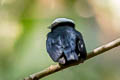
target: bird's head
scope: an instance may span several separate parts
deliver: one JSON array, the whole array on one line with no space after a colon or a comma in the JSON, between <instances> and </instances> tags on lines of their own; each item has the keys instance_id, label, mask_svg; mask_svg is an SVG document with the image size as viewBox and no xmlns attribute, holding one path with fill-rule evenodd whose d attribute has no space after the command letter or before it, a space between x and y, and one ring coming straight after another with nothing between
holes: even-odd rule
<instances>
[{"instance_id":1,"label":"bird's head","mask_svg":"<svg viewBox=\"0 0 120 80\"><path fill-rule=\"evenodd\" d=\"M58 18L56 19L55 19L49 27L49 29L55 29L57 27L61 26L68 25L74 28L75 26L75 24L73 20L65 18Z\"/></svg>"}]
</instances>

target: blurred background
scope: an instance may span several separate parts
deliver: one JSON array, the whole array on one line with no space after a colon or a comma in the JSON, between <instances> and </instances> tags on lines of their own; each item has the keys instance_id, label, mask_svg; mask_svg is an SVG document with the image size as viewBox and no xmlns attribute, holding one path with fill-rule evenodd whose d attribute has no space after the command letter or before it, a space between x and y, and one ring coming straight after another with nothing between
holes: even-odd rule
<instances>
[{"instance_id":1,"label":"blurred background","mask_svg":"<svg viewBox=\"0 0 120 80\"><path fill-rule=\"evenodd\" d=\"M42 70L52 64L56 64L51 60L46 51L46 36L49 31L50 31L47 27L51 24L54 19L60 17L64 17L69 18L74 20L76 24L76 29L82 33L86 44L87 50L89 52L93 49L97 47L120 37L120 0L0 0L0 80L22 80L27 76L31 74ZM102 54L87 61L83 64L72 67L69 68L56 73L42 79L40 80L120 80L120 47L116 48Z\"/></svg>"}]
</instances>

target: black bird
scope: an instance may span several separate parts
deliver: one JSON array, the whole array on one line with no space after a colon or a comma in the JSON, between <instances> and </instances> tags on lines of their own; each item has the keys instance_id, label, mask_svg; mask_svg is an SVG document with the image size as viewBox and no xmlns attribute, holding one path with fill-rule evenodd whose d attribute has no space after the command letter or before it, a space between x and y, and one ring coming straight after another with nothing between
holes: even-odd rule
<instances>
[{"instance_id":1,"label":"black bird","mask_svg":"<svg viewBox=\"0 0 120 80\"><path fill-rule=\"evenodd\" d=\"M53 22L49 28L51 29L51 33L50 31L47 35L47 39L46 42L47 51L52 59L53 61L58 62L61 64L65 64L70 62L73 61L78 61L80 58L83 62L86 58L87 54L84 41L83 40L81 33L76 30L75 27L74 21L70 20L72 19L62 18L57 18L57 19L53 21Z\"/></svg>"}]
</instances>

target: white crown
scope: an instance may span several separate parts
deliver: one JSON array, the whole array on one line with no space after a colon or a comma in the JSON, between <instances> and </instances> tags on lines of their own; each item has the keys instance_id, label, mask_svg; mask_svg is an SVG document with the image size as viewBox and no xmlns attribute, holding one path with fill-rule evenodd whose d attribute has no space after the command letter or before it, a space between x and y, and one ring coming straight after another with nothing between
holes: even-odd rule
<instances>
[{"instance_id":1,"label":"white crown","mask_svg":"<svg viewBox=\"0 0 120 80\"><path fill-rule=\"evenodd\" d=\"M74 25L74 21L70 19L64 18L58 18L54 20L52 24L62 23L67 22L73 23Z\"/></svg>"}]
</instances>

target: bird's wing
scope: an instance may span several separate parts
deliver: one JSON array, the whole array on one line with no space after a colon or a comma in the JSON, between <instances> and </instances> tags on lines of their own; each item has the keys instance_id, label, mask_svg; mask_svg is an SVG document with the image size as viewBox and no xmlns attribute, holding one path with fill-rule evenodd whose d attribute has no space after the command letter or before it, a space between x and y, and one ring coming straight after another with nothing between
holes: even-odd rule
<instances>
[{"instance_id":1,"label":"bird's wing","mask_svg":"<svg viewBox=\"0 0 120 80\"><path fill-rule=\"evenodd\" d=\"M76 51L75 53L76 43L75 45L76 36L73 31L66 31L68 32L64 32L63 36L62 34L63 39L62 37L63 41L64 49L64 54L68 62L69 61L74 60L78 60L78 57Z\"/></svg>"},{"instance_id":2,"label":"bird's wing","mask_svg":"<svg viewBox=\"0 0 120 80\"><path fill-rule=\"evenodd\" d=\"M87 54L85 44L82 36L80 32L77 31L76 34L77 32L77 47L80 54L80 57L84 59L86 59Z\"/></svg>"},{"instance_id":3,"label":"bird's wing","mask_svg":"<svg viewBox=\"0 0 120 80\"><path fill-rule=\"evenodd\" d=\"M52 33L49 33L47 37L46 45L47 49L48 52L50 56L53 60L53 61L57 62L58 60L61 56L63 52L61 46L61 41L59 36L55 34L53 36Z\"/></svg>"}]
</instances>

